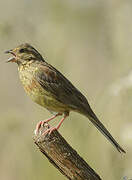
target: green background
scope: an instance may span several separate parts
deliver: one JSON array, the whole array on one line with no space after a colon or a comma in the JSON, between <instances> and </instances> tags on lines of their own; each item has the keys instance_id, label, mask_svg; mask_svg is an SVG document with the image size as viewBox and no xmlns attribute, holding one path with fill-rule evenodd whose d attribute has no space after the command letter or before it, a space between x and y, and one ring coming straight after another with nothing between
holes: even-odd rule
<instances>
[{"instance_id":1,"label":"green background","mask_svg":"<svg viewBox=\"0 0 132 180\"><path fill-rule=\"evenodd\" d=\"M66 178L58 172L39 151L33 142L32 138L35 127L39 120L43 120L51 116L49 112L31 101L24 91L18 77L17 66L14 64L9 64L5 63L8 57L3 52L15 47L20 44L26 42L31 43L45 58L50 63L63 73L88 99L91 106L99 118L119 143L127 151L126 155L118 153L116 149L111 145L85 117L76 113L71 113L60 129L60 132L71 145L104 180L122 180L125 176L132 179L132 1L124 0L112 0L108 1L104 0L49 0L25 0L21 1L15 0L1 0L0 3L0 180L52 180L50 179L62 180Z\"/></svg>"}]
</instances>

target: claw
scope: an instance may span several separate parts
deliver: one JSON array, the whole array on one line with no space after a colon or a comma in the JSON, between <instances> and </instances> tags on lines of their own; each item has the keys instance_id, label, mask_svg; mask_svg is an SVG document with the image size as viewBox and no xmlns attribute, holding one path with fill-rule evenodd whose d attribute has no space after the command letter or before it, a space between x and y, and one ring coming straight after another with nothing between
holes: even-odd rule
<instances>
[{"instance_id":1,"label":"claw","mask_svg":"<svg viewBox=\"0 0 132 180\"><path fill-rule=\"evenodd\" d=\"M60 121L58 125L56 127L52 127L46 130L42 135L47 135L45 134L49 133L49 136L54 130L58 130L61 125L66 118L67 116L66 114Z\"/></svg>"},{"instance_id":2,"label":"claw","mask_svg":"<svg viewBox=\"0 0 132 180\"><path fill-rule=\"evenodd\" d=\"M51 127L51 129L49 125L48 129L44 132L43 131L42 135L47 135L45 134L49 133L49 136L54 130L58 130L61 125L68 115L66 113L62 119L61 119L59 123L56 127ZM36 136L39 132L39 130L43 125L44 127L44 124L50 121L60 115L62 114L59 113L54 116L46 120L42 121L41 121L38 123L37 123L35 131Z\"/></svg>"},{"instance_id":3,"label":"claw","mask_svg":"<svg viewBox=\"0 0 132 180\"><path fill-rule=\"evenodd\" d=\"M37 124L34 132L36 136L39 132L39 130L42 124L42 121L38 122Z\"/></svg>"},{"instance_id":4,"label":"claw","mask_svg":"<svg viewBox=\"0 0 132 180\"><path fill-rule=\"evenodd\" d=\"M58 116L62 115L63 114L59 113L46 120L38 122L36 126L35 132L34 130L35 135L39 134L39 129L44 126L44 124L49 122L50 121L54 119ZM49 129L50 129L50 128L49 127Z\"/></svg>"},{"instance_id":5,"label":"claw","mask_svg":"<svg viewBox=\"0 0 132 180\"><path fill-rule=\"evenodd\" d=\"M48 134L50 135L54 130L57 130L57 127L52 127L48 129L42 134L42 136Z\"/></svg>"}]
</instances>

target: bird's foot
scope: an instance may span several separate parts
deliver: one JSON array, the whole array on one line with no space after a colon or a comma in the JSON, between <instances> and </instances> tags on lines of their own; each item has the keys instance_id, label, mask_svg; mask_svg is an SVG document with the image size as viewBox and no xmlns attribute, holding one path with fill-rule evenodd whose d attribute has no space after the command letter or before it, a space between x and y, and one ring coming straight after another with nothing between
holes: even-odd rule
<instances>
[{"instance_id":1,"label":"bird's foot","mask_svg":"<svg viewBox=\"0 0 132 180\"><path fill-rule=\"evenodd\" d=\"M54 131L57 130L57 127L51 127L45 131L42 135L50 134L49 135Z\"/></svg>"},{"instance_id":2,"label":"bird's foot","mask_svg":"<svg viewBox=\"0 0 132 180\"><path fill-rule=\"evenodd\" d=\"M50 121L54 119L58 116L62 115L63 114L59 113L46 120L38 122L35 129L35 134L38 134L39 133L39 129L44 126L44 124L49 122ZM47 127L50 129L50 126Z\"/></svg>"},{"instance_id":3,"label":"bird's foot","mask_svg":"<svg viewBox=\"0 0 132 180\"><path fill-rule=\"evenodd\" d=\"M44 126L45 121L44 123L44 121L39 121L36 126L35 131L34 130L35 135L39 134L39 131L42 126Z\"/></svg>"},{"instance_id":4,"label":"bird's foot","mask_svg":"<svg viewBox=\"0 0 132 180\"><path fill-rule=\"evenodd\" d=\"M55 127L48 127L50 128L46 130L42 135L46 135L48 132L49 136L54 130L58 130L61 125L68 115L64 115L64 117L60 120L59 124Z\"/></svg>"},{"instance_id":5,"label":"bird's foot","mask_svg":"<svg viewBox=\"0 0 132 180\"><path fill-rule=\"evenodd\" d=\"M34 133L35 133L36 136L38 134L41 127L43 127L46 122L45 121L41 121L37 123L36 128ZM48 129L44 132L41 134L44 135L49 134L49 135L55 130L57 130L57 127L51 127L47 124L48 125Z\"/></svg>"}]
</instances>

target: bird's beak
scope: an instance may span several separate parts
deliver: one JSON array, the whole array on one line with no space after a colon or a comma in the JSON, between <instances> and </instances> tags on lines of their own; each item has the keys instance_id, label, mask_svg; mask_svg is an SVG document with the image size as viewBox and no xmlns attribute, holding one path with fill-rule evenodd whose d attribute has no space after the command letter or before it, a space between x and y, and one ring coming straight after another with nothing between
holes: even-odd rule
<instances>
[{"instance_id":1,"label":"bird's beak","mask_svg":"<svg viewBox=\"0 0 132 180\"><path fill-rule=\"evenodd\" d=\"M12 50L9 50L4 52L7 53L5 54L12 53Z\"/></svg>"},{"instance_id":2,"label":"bird's beak","mask_svg":"<svg viewBox=\"0 0 132 180\"><path fill-rule=\"evenodd\" d=\"M8 58L8 61L6 62L16 62L17 60L16 61L16 56L14 52L12 51L14 50L9 50L4 52L7 54L9 53L13 55L13 57Z\"/></svg>"}]
</instances>

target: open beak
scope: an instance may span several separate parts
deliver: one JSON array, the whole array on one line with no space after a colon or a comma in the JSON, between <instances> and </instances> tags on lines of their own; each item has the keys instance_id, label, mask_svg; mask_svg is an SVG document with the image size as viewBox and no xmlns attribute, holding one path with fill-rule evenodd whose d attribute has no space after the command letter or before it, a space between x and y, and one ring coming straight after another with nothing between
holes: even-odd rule
<instances>
[{"instance_id":1,"label":"open beak","mask_svg":"<svg viewBox=\"0 0 132 180\"><path fill-rule=\"evenodd\" d=\"M4 52L8 54L9 53L13 55L13 57L8 58L8 61L6 62L17 62L15 52L14 54L13 50L9 50Z\"/></svg>"}]
</instances>

